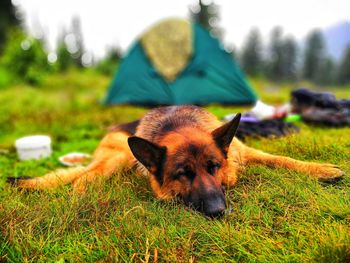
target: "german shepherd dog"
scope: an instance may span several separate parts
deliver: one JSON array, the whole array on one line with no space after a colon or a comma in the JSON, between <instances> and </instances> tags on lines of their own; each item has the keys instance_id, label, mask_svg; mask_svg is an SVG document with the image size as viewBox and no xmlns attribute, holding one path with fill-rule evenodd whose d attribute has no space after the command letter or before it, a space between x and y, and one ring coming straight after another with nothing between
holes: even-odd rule
<instances>
[{"instance_id":1,"label":"german shepherd dog","mask_svg":"<svg viewBox=\"0 0 350 263\"><path fill-rule=\"evenodd\" d=\"M235 185L240 171L249 164L260 164L275 167L280 167L308 174L313 177L323 180L336 180L345 174L334 165L300 161L286 157L271 155L247 146L234 137L239 124L241 114L237 114L233 120L223 125L213 114L195 106L169 106L151 110L141 120L131 123L117 126L104 137L95 151L91 164L86 167L73 168L55 171L41 177L21 179L17 178L9 178L9 181L22 188L37 189L53 188L63 184L72 183L74 190L81 193L85 191L86 185L97 181L102 178L109 178L123 168L137 167L136 171L148 177L153 191L157 198L164 199L181 198L186 205L205 214L209 217L220 217L226 209L225 195L223 187Z\"/></svg>"}]
</instances>

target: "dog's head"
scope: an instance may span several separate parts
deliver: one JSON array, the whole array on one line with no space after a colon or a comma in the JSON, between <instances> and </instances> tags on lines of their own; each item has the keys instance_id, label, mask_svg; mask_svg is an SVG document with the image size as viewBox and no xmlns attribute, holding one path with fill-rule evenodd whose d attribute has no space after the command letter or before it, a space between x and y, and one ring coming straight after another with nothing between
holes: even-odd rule
<instances>
[{"instance_id":1,"label":"dog's head","mask_svg":"<svg viewBox=\"0 0 350 263\"><path fill-rule=\"evenodd\" d=\"M209 133L197 128L186 127L169 132L162 137L157 144L135 136L129 138L128 142L131 150L135 157L151 174L151 185L156 195L160 198L165 198L180 197L186 205L199 211L210 217L216 217L221 216L226 208L226 204L224 192L222 186L222 182L228 172L227 156L230 144L237 130L241 114L237 114L235 118L229 122Z\"/></svg>"}]
</instances>

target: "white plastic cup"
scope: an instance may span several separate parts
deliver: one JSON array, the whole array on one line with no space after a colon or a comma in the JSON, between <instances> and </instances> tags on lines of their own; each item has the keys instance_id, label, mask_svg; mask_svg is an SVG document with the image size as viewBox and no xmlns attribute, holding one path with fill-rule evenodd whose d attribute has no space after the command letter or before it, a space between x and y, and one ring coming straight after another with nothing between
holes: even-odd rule
<instances>
[{"instance_id":1,"label":"white plastic cup","mask_svg":"<svg viewBox=\"0 0 350 263\"><path fill-rule=\"evenodd\" d=\"M51 139L49 136L41 135L37 135L33 136L29 136L23 137L15 141L15 146L17 150L18 156L20 160L40 159L43 158L48 157L50 156L52 152L51 145Z\"/></svg>"}]
</instances>

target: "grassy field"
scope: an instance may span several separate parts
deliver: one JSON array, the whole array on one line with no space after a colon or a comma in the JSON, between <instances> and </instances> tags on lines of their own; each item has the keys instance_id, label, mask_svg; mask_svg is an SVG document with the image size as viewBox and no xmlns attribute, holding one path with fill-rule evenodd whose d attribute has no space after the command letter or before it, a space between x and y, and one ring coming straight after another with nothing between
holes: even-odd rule
<instances>
[{"instance_id":1,"label":"grassy field","mask_svg":"<svg viewBox=\"0 0 350 263\"><path fill-rule=\"evenodd\" d=\"M39 176L61 166L57 160L59 156L72 151L92 152L109 125L134 120L141 117L147 109L127 106L103 107L99 103L110 80L93 72L71 72L63 76L49 76L40 87L17 85L0 90L0 262L106 262L123 261L233 262L350 262L350 176L335 185L322 184L304 175L286 170L274 170L263 167L250 167L244 171L236 188L228 189L227 200L233 212L218 220L210 220L175 203L157 201L153 196L147 181L130 172L119 173L101 189L91 188L85 196L74 195L70 186L50 191L23 192L4 183L7 176ZM299 159L335 163L350 175L350 128L332 129L298 124L301 128L301 133L278 139L248 139L246 144L276 154L286 155ZM13 144L16 138L31 134L47 134L52 137L54 154L49 158L38 161L19 162ZM263 100L269 103L281 103L289 100L289 89L294 86L285 84L278 87L262 80L250 80ZM209 110L221 117L238 109L230 107L210 106ZM339 98L350 98L350 87L340 89L332 88Z\"/></svg>"}]
</instances>

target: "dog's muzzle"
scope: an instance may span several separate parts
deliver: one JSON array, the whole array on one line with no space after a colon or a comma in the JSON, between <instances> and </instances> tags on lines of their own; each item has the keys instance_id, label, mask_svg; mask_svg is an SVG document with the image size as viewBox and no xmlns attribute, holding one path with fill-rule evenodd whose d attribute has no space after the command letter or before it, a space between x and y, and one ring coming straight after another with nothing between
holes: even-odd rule
<instances>
[{"instance_id":1,"label":"dog's muzzle","mask_svg":"<svg viewBox=\"0 0 350 263\"><path fill-rule=\"evenodd\" d=\"M190 207L198 211L203 213L207 216L211 218L218 218L224 215L224 214L226 207L226 202L224 193L221 189L218 191L210 191L203 193L194 193L190 194L187 198L184 198L185 204Z\"/></svg>"}]
</instances>

